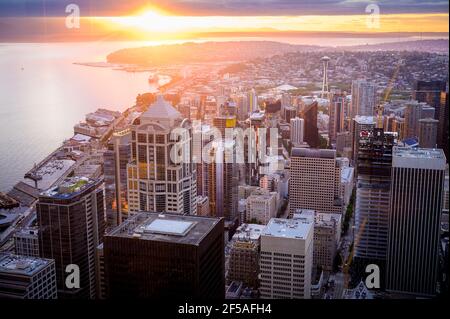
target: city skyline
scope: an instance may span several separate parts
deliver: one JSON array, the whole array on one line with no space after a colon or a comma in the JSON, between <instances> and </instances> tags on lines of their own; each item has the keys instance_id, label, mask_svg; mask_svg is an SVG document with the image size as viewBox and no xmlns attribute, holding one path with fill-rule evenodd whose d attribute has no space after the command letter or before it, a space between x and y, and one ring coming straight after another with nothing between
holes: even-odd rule
<instances>
[{"instance_id":1,"label":"city skyline","mask_svg":"<svg viewBox=\"0 0 450 319\"><path fill-rule=\"evenodd\" d=\"M154 2L134 0L128 2L80 0L76 3L30 0L17 2L8 0L0 2L0 176L0 302L5 299L158 300L173 304L166 311L210 317L219 314L279 314L278 299L291 299L285 305L299 307L294 299L314 300L326 304L330 300L350 300L347 311L360 300L375 300L387 303L397 299L441 299L448 297L449 207L449 100L448 1L416 0L385 1L345 0L298 1L290 0L179 0Z\"/></svg>"}]
</instances>

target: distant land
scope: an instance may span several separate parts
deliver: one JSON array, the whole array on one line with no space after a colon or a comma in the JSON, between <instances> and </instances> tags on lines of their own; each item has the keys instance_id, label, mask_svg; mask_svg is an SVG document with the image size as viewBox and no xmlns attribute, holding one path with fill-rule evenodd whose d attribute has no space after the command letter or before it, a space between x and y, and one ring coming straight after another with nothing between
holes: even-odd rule
<instances>
[{"instance_id":1,"label":"distant land","mask_svg":"<svg viewBox=\"0 0 450 319\"><path fill-rule=\"evenodd\" d=\"M449 39L437 39L435 40L421 40L365 45L332 47L308 45L297 45L272 41L243 41L211 42L197 43L189 42L181 44L152 46L122 49L107 55L107 63L124 64L130 64L148 67L162 66L172 64L200 63L234 61L242 61L267 57L292 52L323 51L335 51L339 50L354 51L378 51L382 50L391 51L414 51L427 52L448 53Z\"/></svg>"},{"instance_id":2,"label":"distant land","mask_svg":"<svg viewBox=\"0 0 450 319\"><path fill-rule=\"evenodd\" d=\"M390 51L417 51L424 52L445 53L449 52L449 39L428 39L426 40L404 41L401 42L385 43L366 45L349 46L341 47L346 50L357 51L375 51L379 50Z\"/></svg>"},{"instance_id":3,"label":"distant land","mask_svg":"<svg viewBox=\"0 0 450 319\"><path fill-rule=\"evenodd\" d=\"M319 46L299 45L270 41L228 41L224 42L207 42L201 43L187 42L182 44L164 45L122 49L107 55L107 63L132 64L143 66L155 66L173 64L218 62L231 61L240 61L286 53L300 51L312 51L323 50L324 48Z\"/></svg>"}]
</instances>

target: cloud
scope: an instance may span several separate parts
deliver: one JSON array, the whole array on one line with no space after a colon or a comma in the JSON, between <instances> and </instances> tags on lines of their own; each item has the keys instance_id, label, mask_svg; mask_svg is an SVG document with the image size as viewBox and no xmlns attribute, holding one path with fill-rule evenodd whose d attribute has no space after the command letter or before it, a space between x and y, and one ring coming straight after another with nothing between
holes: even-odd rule
<instances>
[{"instance_id":1,"label":"cloud","mask_svg":"<svg viewBox=\"0 0 450 319\"><path fill-rule=\"evenodd\" d=\"M176 14L185 15L305 15L321 15L364 14L367 5L373 3L379 5L381 13L449 13L448 1L438 0L381 0L377 1L371 0L161 0L157 1L141 0L129 0L125 1L109 0L72 0L71 2L79 5L82 16L102 16L131 14L150 4ZM0 16L41 16L64 16L66 6L69 2L54 0L0 0Z\"/></svg>"}]
</instances>

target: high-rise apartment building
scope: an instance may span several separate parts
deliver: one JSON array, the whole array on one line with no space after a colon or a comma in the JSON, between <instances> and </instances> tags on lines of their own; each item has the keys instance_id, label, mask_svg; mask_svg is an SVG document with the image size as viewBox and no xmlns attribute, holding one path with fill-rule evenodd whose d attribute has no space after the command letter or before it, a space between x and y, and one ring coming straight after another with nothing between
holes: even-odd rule
<instances>
[{"instance_id":1,"label":"high-rise apartment building","mask_svg":"<svg viewBox=\"0 0 450 319\"><path fill-rule=\"evenodd\" d=\"M41 258L17 255L6 253L0 253L0 298L17 299L57 299L57 290L55 270L55 264L54 260Z\"/></svg>"},{"instance_id":2,"label":"high-rise apartment building","mask_svg":"<svg viewBox=\"0 0 450 319\"><path fill-rule=\"evenodd\" d=\"M352 114L351 119L358 115L363 116L373 116L375 113L375 109L377 101L376 92L376 87L374 83L369 82L365 80L354 80L352 82L351 93L352 97L351 104Z\"/></svg>"},{"instance_id":3,"label":"high-rise apartment building","mask_svg":"<svg viewBox=\"0 0 450 319\"><path fill-rule=\"evenodd\" d=\"M58 287L58 297L63 298L95 298L96 292L95 259L95 249L102 242L105 226L104 187L101 181L78 177L72 177L45 192L40 194L37 206L37 220L39 228L39 248L41 257L55 260L56 275ZM71 264L78 265L80 272L80 288L68 288L65 283L67 274L66 267Z\"/></svg>"},{"instance_id":4,"label":"high-rise apartment building","mask_svg":"<svg viewBox=\"0 0 450 319\"><path fill-rule=\"evenodd\" d=\"M311 149L293 148L291 152L289 195L290 217L298 209L309 209L329 213L343 213L343 203L341 183L341 167L336 158L336 151L324 149Z\"/></svg>"},{"instance_id":5,"label":"high-rise apartment building","mask_svg":"<svg viewBox=\"0 0 450 319\"><path fill-rule=\"evenodd\" d=\"M393 151L391 192L389 218L389 231L386 278L387 290L395 292L424 296L431 296L436 294L436 285L438 280L439 258L440 224L442 209L446 160L442 149L418 149L395 147Z\"/></svg>"},{"instance_id":6,"label":"high-rise apartment building","mask_svg":"<svg viewBox=\"0 0 450 319\"><path fill-rule=\"evenodd\" d=\"M219 218L192 216L184 216L177 214L164 214L141 212L128 219L105 236L104 247L104 256L107 293L109 298L200 298L223 299L225 294L224 275L224 228L223 219Z\"/></svg>"},{"instance_id":7,"label":"high-rise apartment building","mask_svg":"<svg viewBox=\"0 0 450 319\"><path fill-rule=\"evenodd\" d=\"M139 118L134 121L131 127L131 138L132 148L131 161L128 165L127 171L128 189L128 202L130 214L140 211L147 211L166 212L182 214L195 214L197 193L195 165L192 160L192 153L186 150L192 149L191 128L190 121L182 118L181 114L159 95L155 103L150 106ZM181 153L180 158L171 158L178 153L171 149L178 143Z\"/></svg>"},{"instance_id":8,"label":"high-rise apartment building","mask_svg":"<svg viewBox=\"0 0 450 319\"><path fill-rule=\"evenodd\" d=\"M309 299L311 296L311 273L313 262L313 243L314 221L307 218L303 219L286 219L272 218L261 235L260 278L260 288L261 298L278 299Z\"/></svg>"},{"instance_id":9,"label":"high-rise apartment building","mask_svg":"<svg viewBox=\"0 0 450 319\"><path fill-rule=\"evenodd\" d=\"M126 219L128 212L127 178L127 165L131 157L131 132L113 134L107 146L107 150L104 154L104 166L105 199L107 222L107 226L115 226L121 223L123 219Z\"/></svg>"}]
</instances>

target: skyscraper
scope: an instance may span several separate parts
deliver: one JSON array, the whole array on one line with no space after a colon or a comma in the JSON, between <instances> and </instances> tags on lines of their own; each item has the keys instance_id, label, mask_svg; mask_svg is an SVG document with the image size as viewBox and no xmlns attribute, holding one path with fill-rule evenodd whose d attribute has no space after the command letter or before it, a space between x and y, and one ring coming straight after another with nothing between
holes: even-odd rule
<instances>
[{"instance_id":1,"label":"skyscraper","mask_svg":"<svg viewBox=\"0 0 450 319\"><path fill-rule=\"evenodd\" d=\"M127 170L129 211L133 213L139 211L146 211L169 212L183 214L196 214L196 199L197 193L195 165L192 160L192 152L185 151L179 162L175 162L171 155L172 149L176 143L182 143L181 148L186 147L192 150L191 127L190 121L182 118L180 113L164 100L163 96L159 95L155 103L135 121L131 127L131 135L132 149L131 160ZM177 132L173 130L177 130L179 134L170 134ZM180 135L185 135L183 139Z\"/></svg>"},{"instance_id":2,"label":"skyscraper","mask_svg":"<svg viewBox=\"0 0 450 319\"><path fill-rule=\"evenodd\" d=\"M290 217L294 214L297 209L309 209L321 212L334 213L343 213L343 200L341 192L341 168L336 158L336 150L293 148L291 152L290 180L289 187L289 197Z\"/></svg>"},{"instance_id":3,"label":"skyscraper","mask_svg":"<svg viewBox=\"0 0 450 319\"><path fill-rule=\"evenodd\" d=\"M404 138L417 137L419 136L419 120L425 118L434 118L435 114L435 109L423 102L418 102L412 100L405 104L404 119L405 117Z\"/></svg>"},{"instance_id":4,"label":"skyscraper","mask_svg":"<svg viewBox=\"0 0 450 319\"><path fill-rule=\"evenodd\" d=\"M40 195L37 205L37 220L39 228L39 245L41 257L55 260L56 275L58 287L58 296L62 298L95 298L96 293L95 262L95 249L103 240L105 224L104 191L102 182L85 178L73 177L66 180L59 185L52 188ZM80 288L68 288L65 283L67 274L66 267L71 264L76 264L80 270Z\"/></svg>"},{"instance_id":5,"label":"skyscraper","mask_svg":"<svg viewBox=\"0 0 450 319\"><path fill-rule=\"evenodd\" d=\"M396 133L384 132L382 128L375 128L368 130L360 131L359 144L357 158L357 173L355 211L355 234L357 234L357 239L355 242L354 260L358 274L365 274L365 269L368 264L374 263L378 265L384 275L388 237L388 221L391 179L392 149L396 143Z\"/></svg>"},{"instance_id":6,"label":"skyscraper","mask_svg":"<svg viewBox=\"0 0 450 319\"><path fill-rule=\"evenodd\" d=\"M223 299L225 291L224 278L224 230L223 219L197 216L182 216L178 214L163 214L141 212L128 219L105 236L104 247L104 257L107 292L108 298L200 298Z\"/></svg>"},{"instance_id":7,"label":"skyscraper","mask_svg":"<svg viewBox=\"0 0 450 319\"><path fill-rule=\"evenodd\" d=\"M235 222L236 218L238 218L237 210L238 194L238 185L239 177L237 164L235 162L235 144L233 140L226 140L222 141L216 141L210 153L212 160L207 164L208 168L208 194L210 206L210 212L212 216L225 218L225 223L230 222ZM225 153L229 153L233 154L233 161L227 162L225 157Z\"/></svg>"},{"instance_id":8,"label":"skyscraper","mask_svg":"<svg viewBox=\"0 0 450 319\"><path fill-rule=\"evenodd\" d=\"M438 147L443 149L447 160L450 158L449 151L450 138L449 125L449 120L450 122L449 115L450 107L449 103L448 92L441 92L441 106L439 114L439 119L438 136L437 141L438 139Z\"/></svg>"},{"instance_id":9,"label":"skyscraper","mask_svg":"<svg viewBox=\"0 0 450 319\"><path fill-rule=\"evenodd\" d=\"M114 134L108 143L107 150L104 154L104 167L105 197L107 224L109 226L115 226L119 224L127 217L128 211L127 178L127 165L131 156L131 135L129 131L124 134Z\"/></svg>"},{"instance_id":10,"label":"skyscraper","mask_svg":"<svg viewBox=\"0 0 450 319\"><path fill-rule=\"evenodd\" d=\"M363 116L373 116L375 113L375 107L377 102L376 93L376 87L374 83L369 82L365 80L353 80L351 90L352 97L351 104L352 114L351 119L358 115Z\"/></svg>"},{"instance_id":11,"label":"skyscraper","mask_svg":"<svg viewBox=\"0 0 450 319\"><path fill-rule=\"evenodd\" d=\"M353 119L352 130L353 141L352 144L352 158L355 163L356 163L359 149L359 139L361 135L360 133L363 131L369 131L373 130L374 127L375 129L375 117L373 116L357 116ZM357 165L354 166L357 167Z\"/></svg>"},{"instance_id":12,"label":"skyscraper","mask_svg":"<svg viewBox=\"0 0 450 319\"><path fill-rule=\"evenodd\" d=\"M0 299L6 298L9 299L57 299L57 289L55 271L55 264L54 260L41 258L17 255L5 253L0 253Z\"/></svg>"},{"instance_id":13,"label":"skyscraper","mask_svg":"<svg viewBox=\"0 0 450 319\"><path fill-rule=\"evenodd\" d=\"M433 296L436 292L436 285L438 278L440 220L442 211L446 158L441 149L416 149L395 147L393 151L391 192L389 218L389 232L386 276L387 290L391 291L416 295Z\"/></svg>"},{"instance_id":14,"label":"skyscraper","mask_svg":"<svg viewBox=\"0 0 450 319\"><path fill-rule=\"evenodd\" d=\"M258 110L259 110L258 101L258 97L254 89L252 89L247 93L247 97L248 109L250 112L250 113L255 112Z\"/></svg>"},{"instance_id":15,"label":"skyscraper","mask_svg":"<svg viewBox=\"0 0 450 319\"><path fill-rule=\"evenodd\" d=\"M262 298L281 299L309 299L311 290L311 273L313 262L313 239L314 221L308 218L302 219L286 219L272 218L261 235L260 279L260 292Z\"/></svg>"},{"instance_id":16,"label":"skyscraper","mask_svg":"<svg viewBox=\"0 0 450 319\"><path fill-rule=\"evenodd\" d=\"M337 133L344 131L344 118L345 112L344 108L346 103L346 94L334 94L330 102L329 107L329 137L332 142L335 142L336 140Z\"/></svg>"},{"instance_id":17,"label":"skyscraper","mask_svg":"<svg viewBox=\"0 0 450 319\"><path fill-rule=\"evenodd\" d=\"M438 127L439 121L431 118L426 118L424 119L420 119L419 122L419 147L424 148L436 148L437 146L437 141Z\"/></svg>"},{"instance_id":18,"label":"skyscraper","mask_svg":"<svg viewBox=\"0 0 450 319\"><path fill-rule=\"evenodd\" d=\"M307 105L302 109L301 114L304 121L304 140L310 147L315 148L319 147L320 142L317 123L318 103L314 102L308 105Z\"/></svg>"},{"instance_id":19,"label":"skyscraper","mask_svg":"<svg viewBox=\"0 0 450 319\"><path fill-rule=\"evenodd\" d=\"M435 108L435 119L439 120L440 114L440 109L444 106L441 102L441 94L446 92L447 85L445 81L423 81L419 80L414 83L414 88L412 97L419 102L423 102Z\"/></svg>"},{"instance_id":20,"label":"skyscraper","mask_svg":"<svg viewBox=\"0 0 450 319\"><path fill-rule=\"evenodd\" d=\"M303 119L296 117L292 119L290 119L291 128L291 132L290 136L291 142L294 146L303 144L304 140L304 119Z\"/></svg>"}]
</instances>

